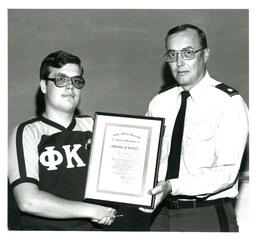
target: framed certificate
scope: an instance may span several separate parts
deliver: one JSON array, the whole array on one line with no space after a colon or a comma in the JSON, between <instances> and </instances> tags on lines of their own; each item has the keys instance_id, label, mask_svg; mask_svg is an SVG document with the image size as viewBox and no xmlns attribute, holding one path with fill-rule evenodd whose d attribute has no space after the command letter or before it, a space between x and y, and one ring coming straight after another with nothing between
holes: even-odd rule
<instances>
[{"instance_id":1,"label":"framed certificate","mask_svg":"<svg viewBox=\"0 0 256 241\"><path fill-rule=\"evenodd\" d=\"M108 113L96 112L95 119L91 151L87 176L85 195L87 201L99 200L109 202L123 203L142 207L153 208L154 204L154 197L147 192L156 185L158 172L160 150L164 124L164 119L148 117Z\"/></svg>"}]
</instances>

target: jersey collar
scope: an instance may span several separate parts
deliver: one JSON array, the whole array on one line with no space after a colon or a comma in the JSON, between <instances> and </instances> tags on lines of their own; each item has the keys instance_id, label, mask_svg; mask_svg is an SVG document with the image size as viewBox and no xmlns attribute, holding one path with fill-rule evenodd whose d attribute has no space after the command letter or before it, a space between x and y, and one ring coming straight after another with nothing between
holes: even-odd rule
<instances>
[{"instance_id":1,"label":"jersey collar","mask_svg":"<svg viewBox=\"0 0 256 241\"><path fill-rule=\"evenodd\" d=\"M71 130L73 130L74 126L75 128L76 122L74 115L72 119L72 120L68 127L67 128L59 124L58 123L46 118L47 117L45 117L41 115L40 114L39 118L41 121L45 123L58 129L62 131Z\"/></svg>"}]
</instances>

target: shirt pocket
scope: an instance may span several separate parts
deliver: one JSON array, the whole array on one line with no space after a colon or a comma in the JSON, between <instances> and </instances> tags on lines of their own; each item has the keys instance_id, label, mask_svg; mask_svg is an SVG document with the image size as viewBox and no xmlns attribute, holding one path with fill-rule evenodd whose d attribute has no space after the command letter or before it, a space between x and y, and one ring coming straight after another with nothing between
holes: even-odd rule
<instances>
[{"instance_id":1,"label":"shirt pocket","mask_svg":"<svg viewBox=\"0 0 256 241\"><path fill-rule=\"evenodd\" d=\"M188 139L197 140L208 141L214 137L215 125L211 118L204 117L194 121L191 125L189 125L187 129L185 131L185 135Z\"/></svg>"},{"instance_id":2,"label":"shirt pocket","mask_svg":"<svg viewBox=\"0 0 256 241\"><path fill-rule=\"evenodd\" d=\"M184 139L184 149L185 159L188 160L193 170L195 168L197 169L203 167L209 167L213 166L215 158L215 140L214 136L215 128L213 123L207 119L201 119L191 125L185 132Z\"/></svg>"}]
</instances>

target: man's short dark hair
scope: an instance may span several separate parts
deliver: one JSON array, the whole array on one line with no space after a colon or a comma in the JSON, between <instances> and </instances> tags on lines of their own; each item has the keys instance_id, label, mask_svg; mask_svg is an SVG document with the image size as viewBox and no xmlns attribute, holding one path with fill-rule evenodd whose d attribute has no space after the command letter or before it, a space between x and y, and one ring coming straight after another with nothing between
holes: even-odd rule
<instances>
[{"instance_id":1,"label":"man's short dark hair","mask_svg":"<svg viewBox=\"0 0 256 241\"><path fill-rule=\"evenodd\" d=\"M188 24L181 24L183 25L179 25L169 30L166 36L165 41L165 45L167 42L167 38L171 35L176 34L176 33L184 31L188 29L192 29L196 31L198 34L200 41L201 47L203 48L207 48L207 41L206 34L201 29L194 25Z\"/></svg>"},{"instance_id":2,"label":"man's short dark hair","mask_svg":"<svg viewBox=\"0 0 256 241\"><path fill-rule=\"evenodd\" d=\"M81 71L81 74L82 76L84 71L82 65L81 67L81 62L80 58L72 54L66 52L62 50L60 50L52 53L45 57L41 64L40 69L40 79L47 79L49 76L50 72L49 67L60 68L66 64L70 63L75 64L76 64L80 67Z\"/></svg>"}]
</instances>

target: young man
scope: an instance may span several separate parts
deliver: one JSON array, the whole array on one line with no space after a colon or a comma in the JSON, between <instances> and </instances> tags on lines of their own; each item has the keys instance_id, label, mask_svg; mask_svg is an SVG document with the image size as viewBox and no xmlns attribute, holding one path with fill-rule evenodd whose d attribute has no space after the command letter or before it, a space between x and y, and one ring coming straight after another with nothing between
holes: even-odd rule
<instances>
[{"instance_id":1,"label":"young man","mask_svg":"<svg viewBox=\"0 0 256 241\"><path fill-rule=\"evenodd\" d=\"M9 179L14 196L18 206L21 211L21 229L26 230L92 230L93 226L90 221L96 222L100 224L110 225L115 219L115 210L112 208L91 204L83 202L89 154L88 145L92 136L92 129L93 121L90 117L82 116L74 116L74 112L80 101L81 90L85 84L83 77L83 70L80 59L78 57L63 51L57 51L50 54L43 60L40 70L40 87L45 99L45 111L41 116L22 123L15 128L10 139L9 148L9 160L8 171Z\"/></svg>"},{"instance_id":2,"label":"young man","mask_svg":"<svg viewBox=\"0 0 256 241\"><path fill-rule=\"evenodd\" d=\"M238 194L238 174L248 134L248 126L247 107L241 96L232 88L211 78L207 71L206 64L210 54L205 34L202 30L195 26L187 24L170 29L166 37L166 50L165 59L177 84L166 91L159 94L150 102L147 115L157 117L164 117L166 125L163 141L160 165L159 184L151 191L152 195L156 195L158 206L153 214L154 218L152 223L151 230L158 231L238 231L238 227L235 212L232 203ZM146 212L150 210L141 209Z\"/></svg>"}]
</instances>

